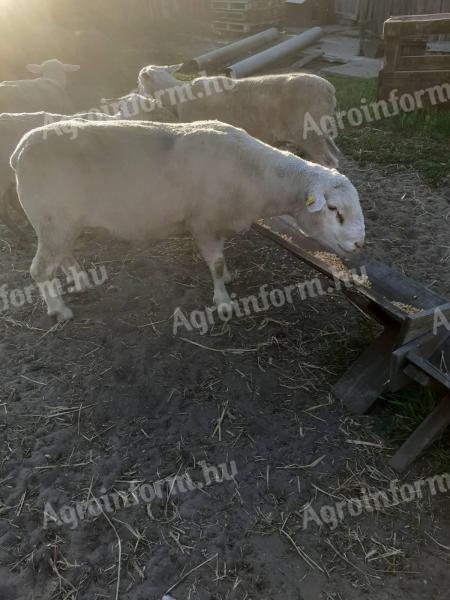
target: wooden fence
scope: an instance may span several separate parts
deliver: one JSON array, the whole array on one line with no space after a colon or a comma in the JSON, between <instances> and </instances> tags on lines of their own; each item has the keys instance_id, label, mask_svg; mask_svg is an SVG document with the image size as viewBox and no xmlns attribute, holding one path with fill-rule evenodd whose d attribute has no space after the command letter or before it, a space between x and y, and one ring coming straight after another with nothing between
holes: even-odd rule
<instances>
[{"instance_id":1,"label":"wooden fence","mask_svg":"<svg viewBox=\"0 0 450 600\"><path fill-rule=\"evenodd\" d=\"M75 17L84 23L88 24L90 20L97 25L100 15L107 21L118 22L122 25L140 23L141 25L148 24L158 24L165 21L178 19L182 24L183 20L207 19L209 14L210 0L126 0L96 0L90 5L85 2L74 2L74 0L13 0L17 2L39 2L48 3L51 7L52 14L60 20L73 21Z\"/></svg>"},{"instance_id":2,"label":"wooden fence","mask_svg":"<svg viewBox=\"0 0 450 600\"><path fill-rule=\"evenodd\" d=\"M407 15L414 15L444 13L450 13L450 0L335 0L335 7L336 13L339 17L354 21L361 19L367 21L371 21L372 25L371 29L378 34L383 33L383 24L390 16Z\"/></svg>"},{"instance_id":3,"label":"wooden fence","mask_svg":"<svg viewBox=\"0 0 450 600\"><path fill-rule=\"evenodd\" d=\"M205 19L209 16L210 6L210 0L146 0L148 7L148 11L151 21L156 22L178 17L181 18L191 18Z\"/></svg>"}]
</instances>

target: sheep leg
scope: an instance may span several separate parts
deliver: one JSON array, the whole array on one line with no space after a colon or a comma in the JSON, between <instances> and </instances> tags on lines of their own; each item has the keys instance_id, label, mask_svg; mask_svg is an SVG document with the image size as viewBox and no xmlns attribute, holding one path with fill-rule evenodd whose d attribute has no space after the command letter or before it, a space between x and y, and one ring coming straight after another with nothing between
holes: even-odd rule
<instances>
[{"instance_id":1,"label":"sheep leg","mask_svg":"<svg viewBox=\"0 0 450 600\"><path fill-rule=\"evenodd\" d=\"M212 275L214 286L214 301L216 305L225 304L232 304L231 299L226 289L225 284L226 274L230 279L230 275L227 269L223 251L224 247L224 239L217 236L205 237L203 236L197 240L200 251L205 261L209 267Z\"/></svg>"},{"instance_id":2,"label":"sheep leg","mask_svg":"<svg viewBox=\"0 0 450 600\"><path fill-rule=\"evenodd\" d=\"M68 291L71 293L82 293L88 291L91 287L87 274L81 267L77 260L71 255L63 260L61 267L66 277L67 282L70 287Z\"/></svg>"},{"instance_id":3,"label":"sheep leg","mask_svg":"<svg viewBox=\"0 0 450 600\"><path fill-rule=\"evenodd\" d=\"M62 292L61 285L56 276L58 269L61 265L67 252L63 252L54 245L49 244L47 240L45 242L39 238L37 252L31 265L30 274L38 286L41 294L47 306L47 311L49 316L56 316L58 321L65 321L73 318L73 313L64 303L61 296Z\"/></svg>"},{"instance_id":4,"label":"sheep leg","mask_svg":"<svg viewBox=\"0 0 450 600\"><path fill-rule=\"evenodd\" d=\"M231 283L233 280L232 276L229 270L226 262L225 262L224 263L224 276L223 274L224 283L227 284ZM224 262L225 260L225 258L224 257Z\"/></svg>"}]
</instances>

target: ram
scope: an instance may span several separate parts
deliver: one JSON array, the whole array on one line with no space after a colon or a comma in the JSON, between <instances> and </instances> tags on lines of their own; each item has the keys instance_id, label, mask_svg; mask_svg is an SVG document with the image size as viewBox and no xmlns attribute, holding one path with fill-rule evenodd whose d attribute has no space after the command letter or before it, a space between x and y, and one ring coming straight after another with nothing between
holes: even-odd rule
<instances>
[{"instance_id":1,"label":"ram","mask_svg":"<svg viewBox=\"0 0 450 600\"><path fill-rule=\"evenodd\" d=\"M175 112L180 122L190 122L198 120L216 119L244 129L253 136L271 145L290 143L305 155L309 160L328 167L338 167L339 150L331 136L326 132L327 124L336 112L336 93L333 85L321 77L311 74L284 74L235 79L224 77L201 77L191 82L182 82L172 75L181 65L175 65L170 67L148 66L139 71L139 92L153 97Z\"/></svg>"},{"instance_id":2,"label":"ram","mask_svg":"<svg viewBox=\"0 0 450 600\"><path fill-rule=\"evenodd\" d=\"M187 124L159 124L132 121L102 122L73 121L37 128L24 136L11 158L11 165L15 171L20 202L37 234L38 246L31 268L31 275L40 288L50 314L63 321L73 316L56 287L50 285L60 267L77 280L81 270L72 253L75 241L86 228L102 228L123 239L162 238L181 233L191 233L210 269L214 284L214 300L217 305L232 303L225 286L230 279L223 252L226 236L248 230L257 219L287 213L297 220L305 232L341 254L356 252L364 243L364 219L357 192L349 180L338 172L303 160L290 153L275 149L252 137L244 131L229 125L212 121ZM57 134L59 125L69 125L77 129L77 135L73 140Z\"/></svg>"}]
</instances>

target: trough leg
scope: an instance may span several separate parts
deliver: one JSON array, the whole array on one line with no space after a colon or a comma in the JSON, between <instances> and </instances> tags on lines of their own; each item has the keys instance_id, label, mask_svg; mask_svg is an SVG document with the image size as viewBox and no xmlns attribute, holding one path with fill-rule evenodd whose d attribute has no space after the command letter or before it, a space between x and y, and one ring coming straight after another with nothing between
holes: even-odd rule
<instances>
[{"instance_id":1,"label":"trough leg","mask_svg":"<svg viewBox=\"0 0 450 600\"><path fill-rule=\"evenodd\" d=\"M428 446L432 444L450 424L450 394L442 398L440 402L433 412L429 415L393 457L390 462L390 466L398 472L402 472L410 466Z\"/></svg>"},{"instance_id":2,"label":"trough leg","mask_svg":"<svg viewBox=\"0 0 450 600\"><path fill-rule=\"evenodd\" d=\"M386 328L383 333L369 346L335 386L333 392L336 397L342 401L349 410L356 414L365 414L386 388L389 380L390 374L391 355L396 346L398 334Z\"/></svg>"}]
</instances>

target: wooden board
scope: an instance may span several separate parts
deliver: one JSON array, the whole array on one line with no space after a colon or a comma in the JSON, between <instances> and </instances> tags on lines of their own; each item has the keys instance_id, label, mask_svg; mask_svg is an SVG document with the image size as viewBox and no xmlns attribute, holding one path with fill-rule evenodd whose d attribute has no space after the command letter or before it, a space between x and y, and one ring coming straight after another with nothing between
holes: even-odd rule
<instances>
[{"instance_id":1,"label":"wooden board","mask_svg":"<svg viewBox=\"0 0 450 600\"><path fill-rule=\"evenodd\" d=\"M333 388L333 393L352 413L361 415L367 412L383 392L387 389L389 382L391 356L398 342L396 332L391 330L386 330L373 344L369 346Z\"/></svg>"},{"instance_id":2,"label":"wooden board","mask_svg":"<svg viewBox=\"0 0 450 600\"><path fill-rule=\"evenodd\" d=\"M401 448L392 459L390 463L391 467L400 472L406 470L431 443L437 439L450 424L450 395L446 395L440 402L436 408L419 427Z\"/></svg>"},{"instance_id":3,"label":"wooden board","mask_svg":"<svg viewBox=\"0 0 450 600\"><path fill-rule=\"evenodd\" d=\"M448 362L450 367L450 332L443 328L441 328L435 332L430 332L405 344L394 351L392 356L389 381L390 379L389 388L392 391L398 391L410 383L412 379L423 384L426 380L430 383L434 377L435 383L439 384L443 391L450 390L450 380L443 371L437 372L434 356L444 348L449 357ZM406 372L411 365L414 365L414 369Z\"/></svg>"},{"instance_id":4,"label":"wooden board","mask_svg":"<svg viewBox=\"0 0 450 600\"><path fill-rule=\"evenodd\" d=\"M393 38L405 38L409 36L414 36L419 34L427 36L441 34L448 34L448 24L450 20L450 13L438 13L440 14L420 15L413 15L392 17L387 20L384 25L384 36L386 40Z\"/></svg>"},{"instance_id":5,"label":"wooden board","mask_svg":"<svg viewBox=\"0 0 450 600\"><path fill-rule=\"evenodd\" d=\"M365 270L372 286L350 285L354 290L365 299L368 305L376 305L394 321L405 326L405 332L416 330L420 333L424 328L429 327L430 316L437 307L443 307L443 314L450 318L450 304L446 304L445 299L426 287L392 268L370 257L365 251L349 259L342 259L343 263L350 269ZM345 276L341 277L325 262L316 255L317 252L331 252L307 236L295 225L285 217L274 217L260 222L254 225L254 229L288 250L307 264L332 279L339 279L346 284ZM423 310L415 315L407 314L392 302L408 304ZM421 327L423 321L427 322Z\"/></svg>"},{"instance_id":6,"label":"wooden board","mask_svg":"<svg viewBox=\"0 0 450 600\"><path fill-rule=\"evenodd\" d=\"M389 101L390 95L393 90L397 90L397 98L404 94L410 94L414 95L417 91L430 89L439 86L448 85L450 81L450 69L446 71L421 71L420 73L402 72L394 72L390 73L382 71L379 78L378 99ZM440 95L435 92L433 94L433 100L428 93L421 97L425 106L432 105L442 110L449 110L450 105L450 101L447 94L443 91Z\"/></svg>"},{"instance_id":7,"label":"wooden board","mask_svg":"<svg viewBox=\"0 0 450 600\"><path fill-rule=\"evenodd\" d=\"M441 386L445 391L450 392L450 376L448 372L444 370L444 364L441 364L441 359L444 359L447 369L450 368L450 333L444 333L439 336L433 336L438 339L431 341L428 348L426 344L410 349L406 356L407 361L423 372L437 385Z\"/></svg>"},{"instance_id":8,"label":"wooden board","mask_svg":"<svg viewBox=\"0 0 450 600\"><path fill-rule=\"evenodd\" d=\"M450 71L450 55L446 55L430 54L431 55L407 56L402 56L398 59L397 66L398 71Z\"/></svg>"}]
</instances>

